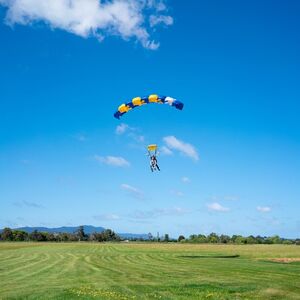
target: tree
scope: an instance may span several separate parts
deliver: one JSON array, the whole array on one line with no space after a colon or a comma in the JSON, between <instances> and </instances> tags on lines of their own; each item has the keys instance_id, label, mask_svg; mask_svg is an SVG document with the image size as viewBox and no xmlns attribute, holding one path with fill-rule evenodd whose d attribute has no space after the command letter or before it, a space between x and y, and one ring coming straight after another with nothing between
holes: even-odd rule
<instances>
[{"instance_id":1,"label":"tree","mask_svg":"<svg viewBox=\"0 0 300 300\"><path fill-rule=\"evenodd\" d=\"M217 234L216 233L212 233L208 235L207 238L207 239L209 243L217 243L219 242L219 238Z\"/></svg>"},{"instance_id":2,"label":"tree","mask_svg":"<svg viewBox=\"0 0 300 300\"><path fill-rule=\"evenodd\" d=\"M86 240L86 235L84 231L84 226L79 226L79 227L76 232L76 234L78 238L79 241L83 241Z\"/></svg>"},{"instance_id":3,"label":"tree","mask_svg":"<svg viewBox=\"0 0 300 300\"><path fill-rule=\"evenodd\" d=\"M255 237L255 240L257 244L263 244L264 242L264 238L258 235L258 236Z\"/></svg>"},{"instance_id":4,"label":"tree","mask_svg":"<svg viewBox=\"0 0 300 300\"><path fill-rule=\"evenodd\" d=\"M197 242L200 243L207 243L208 241L206 236L202 234L199 234L196 239Z\"/></svg>"},{"instance_id":5,"label":"tree","mask_svg":"<svg viewBox=\"0 0 300 300\"><path fill-rule=\"evenodd\" d=\"M282 239L277 235L275 235L269 238L271 239L273 244L281 244L282 243Z\"/></svg>"},{"instance_id":6,"label":"tree","mask_svg":"<svg viewBox=\"0 0 300 300\"><path fill-rule=\"evenodd\" d=\"M245 244L246 242L246 238L240 235L238 235L237 237L236 235L235 242L237 244Z\"/></svg>"},{"instance_id":7,"label":"tree","mask_svg":"<svg viewBox=\"0 0 300 300\"><path fill-rule=\"evenodd\" d=\"M13 241L13 233L11 229L7 227L3 229L1 236L2 240L7 241Z\"/></svg>"},{"instance_id":8,"label":"tree","mask_svg":"<svg viewBox=\"0 0 300 300\"><path fill-rule=\"evenodd\" d=\"M107 229L99 233L95 232L90 235L89 240L101 242L108 241L120 241L121 239L115 232L110 229Z\"/></svg>"},{"instance_id":9,"label":"tree","mask_svg":"<svg viewBox=\"0 0 300 300\"><path fill-rule=\"evenodd\" d=\"M230 241L230 237L227 235L223 235L223 233L220 237L220 242L223 243L229 243Z\"/></svg>"},{"instance_id":10,"label":"tree","mask_svg":"<svg viewBox=\"0 0 300 300\"><path fill-rule=\"evenodd\" d=\"M178 238L178 242L180 242L186 239L185 238L183 235L182 236L181 234Z\"/></svg>"},{"instance_id":11,"label":"tree","mask_svg":"<svg viewBox=\"0 0 300 300\"><path fill-rule=\"evenodd\" d=\"M189 240L192 242L196 242L197 238L197 234L191 234Z\"/></svg>"},{"instance_id":12,"label":"tree","mask_svg":"<svg viewBox=\"0 0 300 300\"><path fill-rule=\"evenodd\" d=\"M165 234L164 236L164 240L165 242L169 242L170 238L169 240L169 234Z\"/></svg>"},{"instance_id":13,"label":"tree","mask_svg":"<svg viewBox=\"0 0 300 300\"><path fill-rule=\"evenodd\" d=\"M13 233L14 238L12 239L15 241L24 241L28 240L28 233L24 231L18 230L14 230Z\"/></svg>"},{"instance_id":14,"label":"tree","mask_svg":"<svg viewBox=\"0 0 300 300\"><path fill-rule=\"evenodd\" d=\"M33 241L46 241L47 239L46 234L42 232L40 232L36 230L35 230L29 235L29 239Z\"/></svg>"},{"instance_id":15,"label":"tree","mask_svg":"<svg viewBox=\"0 0 300 300\"><path fill-rule=\"evenodd\" d=\"M56 237L55 236L53 233L48 233L47 236L47 241L52 241L50 242L56 241Z\"/></svg>"},{"instance_id":16,"label":"tree","mask_svg":"<svg viewBox=\"0 0 300 300\"><path fill-rule=\"evenodd\" d=\"M94 232L90 234L88 240L91 241L97 241L97 234L98 233Z\"/></svg>"},{"instance_id":17,"label":"tree","mask_svg":"<svg viewBox=\"0 0 300 300\"><path fill-rule=\"evenodd\" d=\"M151 241L153 240L153 236L149 231L148 236L148 240Z\"/></svg>"},{"instance_id":18,"label":"tree","mask_svg":"<svg viewBox=\"0 0 300 300\"><path fill-rule=\"evenodd\" d=\"M256 244L257 243L255 237L251 235L249 236L245 239L245 243L248 244Z\"/></svg>"}]
</instances>

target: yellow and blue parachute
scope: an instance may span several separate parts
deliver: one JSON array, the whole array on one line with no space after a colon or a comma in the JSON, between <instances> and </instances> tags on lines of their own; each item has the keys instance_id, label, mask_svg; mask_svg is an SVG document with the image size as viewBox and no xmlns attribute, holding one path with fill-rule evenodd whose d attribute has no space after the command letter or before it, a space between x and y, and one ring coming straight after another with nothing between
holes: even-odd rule
<instances>
[{"instance_id":1,"label":"yellow and blue parachute","mask_svg":"<svg viewBox=\"0 0 300 300\"><path fill-rule=\"evenodd\" d=\"M161 96L154 94L153 94L146 97L137 97L133 98L130 102L121 104L118 108L114 115L115 118L120 119L121 116L126 113L130 110L136 107L151 103L167 104L176 108L177 109L182 110L184 105L183 103L174 98L167 96Z\"/></svg>"}]
</instances>

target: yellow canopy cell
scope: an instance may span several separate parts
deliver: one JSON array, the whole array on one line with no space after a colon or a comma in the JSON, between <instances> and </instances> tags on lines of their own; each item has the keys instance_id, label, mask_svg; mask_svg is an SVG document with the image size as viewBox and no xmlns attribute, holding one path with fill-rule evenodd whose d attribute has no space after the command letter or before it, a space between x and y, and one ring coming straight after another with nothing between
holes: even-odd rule
<instances>
[{"instance_id":1,"label":"yellow canopy cell","mask_svg":"<svg viewBox=\"0 0 300 300\"><path fill-rule=\"evenodd\" d=\"M135 106L139 106L143 104L143 102L141 98L142 97L136 97L132 99L132 104Z\"/></svg>"},{"instance_id":2,"label":"yellow canopy cell","mask_svg":"<svg viewBox=\"0 0 300 300\"><path fill-rule=\"evenodd\" d=\"M158 95L152 94L154 95L150 95L148 98L148 99L150 103L154 103L158 102Z\"/></svg>"},{"instance_id":3,"label":"yellow canopy cell","mask_svg":"<svg viewBox=\"0 0 300 300\"><path fill-rule=\"evenodd\" d=\"M153 151L157 150L157 145L155 144L149 144L151 145L147 145L149 146L147 147L149 151Z\"/></svg>"},{"instance_id":4,"label":"yellow canopy cell","mask_svg":"<svg viewBox=\"0 0 300 300\"><path fill-rule=\"evenodd\" d=\"M129 111L130 109L130 107L125 104L123 104L119 106L118 111L121 113L125 113Z\"/></svg>"}]
</instances>

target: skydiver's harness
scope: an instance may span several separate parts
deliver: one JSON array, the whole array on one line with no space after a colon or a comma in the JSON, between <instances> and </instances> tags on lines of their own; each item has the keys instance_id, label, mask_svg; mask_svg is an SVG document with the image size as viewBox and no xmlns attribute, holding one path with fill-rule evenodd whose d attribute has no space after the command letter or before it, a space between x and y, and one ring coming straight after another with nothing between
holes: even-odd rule
<instances>
[{"instance_id":1,"label":"skydiver's harness","mask_svg":"<svg viewBox=\"0 0 300 300\"><path fill-rule=\"evenodd\" d=\"M156 154L156 150L154 155L151 155L149 152L150 158L150 165L151 171L156 170L160 170L157 163Z\"/></svg>"}]
</instances>

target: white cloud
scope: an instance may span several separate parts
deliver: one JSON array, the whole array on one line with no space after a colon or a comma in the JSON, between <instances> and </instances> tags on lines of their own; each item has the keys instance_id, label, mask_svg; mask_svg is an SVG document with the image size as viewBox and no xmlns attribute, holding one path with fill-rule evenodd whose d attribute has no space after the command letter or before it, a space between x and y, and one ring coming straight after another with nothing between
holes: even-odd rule
<instances>
[{"instance_id":1,"label":"white cloud","mask_svg":"<svg viewBox=\"0 0 300 300\"><path fill-rule=\"evenodd\" d=\"M41 204L33 202L27 201L28 200L24 200L19 202L15 202L12 204L18 207L23 207L38 208L44 208Z\"/></svg>"},{"instance_id":2,"label":"white cloud","mask_svg":"<svg viewBox=\"0 0 300 300\"><path fill-rule=\"evenodd\" d=\"M122 123L116 127L115 133L119 135L124 134L129 128L129 126L127 124L123 123Z\"/></svg>"},{"instance_id":3,"label":"white cloud","mask_svg":"<svg viewBox=\"0 0 300 300\"><path fill-rule=\"evenodd\" d=\"M141 144L143 144L145 141L145 137L142 135L136 134L132 132L128 135L128 136L138 143Z\"/></svg>"},{"instance_id":4,"label":"white cloud","mask_svg":"<svg viewBox=\"0 0 300 300\"><path fill-rule=\"evenodd\" d=\"M115 214L101 214L94 216L94 219L101 221L113 221L120 220L120 216Z\"/></svg>"},{"instance_id":5,"label":"white cloud","mask_svg":"<svg viewBox=\"0 0 300 300\"><path fill-rule=\"evenodd\" d=\"M184 183L189 183L190 181L191 180L187 177L185 176L181 178L181 181Z\"/></svg>"},{"instance_id":6,"label":"white cloud","mask_svg":"<svg viewBox=\"0 0 300 300\"><path fill-rule=\"evenodd\" d=\"M95 37L101 42L105 36L112 35L119 36L125 40L133 38L139 41L143 47L154 50L159 47L159 43L152 40L149 33L149 25L147 29L147 20L152 28L160 23L167 25L171 25L173 21L172 17L162 14L166 12L167 8L163 1L155 0L111 0L107 1L91 0L0 0L0 4L8 8L6 16L6 20L8 24L14 24L31 25L38 22L44 22L52 28L56 28L61 29L85 38L90 37Z\"/></svg>"},{"instance_id":7,"label":"white cloud","mask_svg":"<svg viewBox=\"0 0 300 300\"><path fill-rule=\"evenodd\" d=\"M126 133L126 136L133 140L139 144L143 144L145 142L145 138L144 136L140 134L140 130L139 128L131 127L128 125L124 123L122 123L116 127L115 132L118 135L122 135Z\"/></svg>"},{"instance_id":8,"label":"white cloud","mask_svg":"<svg viewBox=\"0 0 300 300\"><path fill-rule=\"evenodd\" d=\"M207 205L207 206L209 210L214 211L225 212L229 211L229 208L225 207L224 207L218 203L216 202L212 203Z\"/></svg>"},{"instance_id":9,"label":"white cloud","mask_svg":"<svg viewBox=\"0 0 300 300\"><path fill-rule=\"evenodd\" d=\"M270 212L271 211L271 207L265 206L266 207L258 206L256 207L257 211L262 212Z\"/></svg>"},{"instance_id":10,"label":"white cloud","mask_svg":"<svg viewBox=\"0 0 300 300\"><path fill-rule=\"evenodd\" d=\"M167 8L163 0L147 0L147 4L149 7L153 7L156 11L163 11L167 9Z\"/></svg>"},{"instance_id":11,"label":"white cloud","mask_svg":"<svg viewBox=\"0 0 300 300\"><path fill-rule=\"evenodd\" d=\"M195 160L195 161L199 160L199 156L194 146L188 143L186 143L177 139L175 136L168 136L163 138L164 142L166 143L167 147L172 149L177 150L187 156Z\"/></svg>"},{"instance_id":12,"label":"white cloud","mask_svg":"<svg viewBox=\"0 0 300 300\"><path fill-rule=\"evenodd\" d=\"M173 24L173 18L170 16L164 16L160 15L160 16L155 15L151 15L149 19L150 25L151 27L155 27L156 25L161 23L166 25L169 26Z\"/></svg>"},{"instance_id":13,"label":"white cloud","mask_svg":"<svg viewBox=\"0 0 300 300\"><path fill-rule=\"evenodd\" d=\"M180 191L176 190L172 190L170 191L171 193L172 194L178 197L183 197L184 195L184 193Z\"/></svg>"},{"instance_id":14,"label":"white cloud","mask_svg":"<svg viewBox=\"0 0 300 300\"><path fill-rule=\"evenodd\" d=\"M174 207L170 208L156 209L145 211L136 211L132 214L129 216L135 219L149 219L156 218L164 216L181 216L186 214L190 212L189 210L179 207Z\"/></svg>"},{"instance_id":15,"label":"white cloud","mask_svg":"<svg viewBox=\"0 0 300 300\"><path fill-rule=\"evenodd\" d=\"M122 157L110 156L104 156L106 157L95 155L94 158L98 162L117 167L126 167L130 166L130 164L127 160Z\"/></svg>"},{"instance_id":16,"label":"white cloud","mask_svg":"<svg viewBox=\"0 0 300 300\"><path fill-rule=\"evenodd\" d=\"M160 149L160 153L163 155L172 155L173 153L168 147L164 146L163 145Z\"/></svg>"},{"instance_id":17,"label":"white cloud","mask_svg":"<svg viewBox=\"0 0 300 300\"><path fill-rule=\"evenodd\" d=\"M141 191L137 188L125 183L123 183L122 185L121 183L121 188L129 193L129 195L133 196L133 197L138 199L141 200L144 198L144 195L142 191Z\"/></svg>"}]
</instances>

